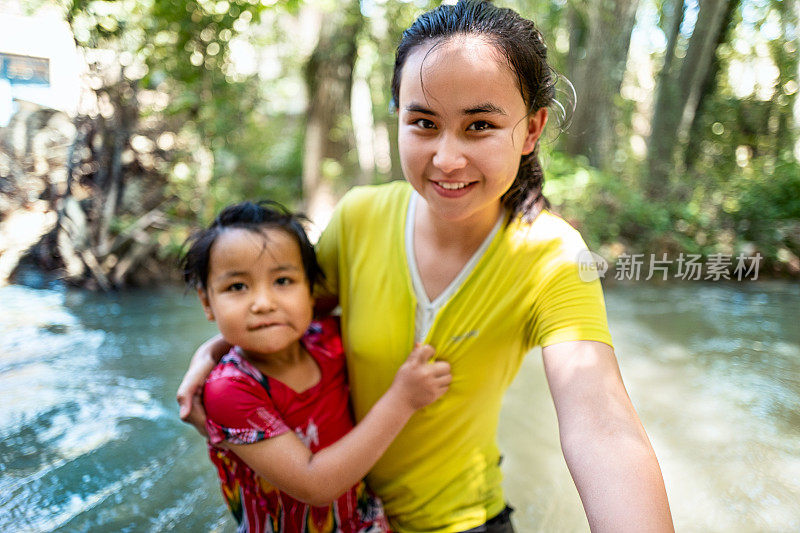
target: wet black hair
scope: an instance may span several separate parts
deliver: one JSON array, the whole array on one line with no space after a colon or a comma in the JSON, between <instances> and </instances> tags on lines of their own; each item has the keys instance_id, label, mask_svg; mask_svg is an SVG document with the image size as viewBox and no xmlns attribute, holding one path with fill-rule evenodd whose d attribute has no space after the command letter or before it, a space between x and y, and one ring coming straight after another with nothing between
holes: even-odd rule
<instances>
[{"instance_id":1,"label":"wet black hair","mask_svg":"<svg viewBox=\"0 0 800 533\"><path fill-rule=\"evenodd\" d=\"M266 229L281 229L296 241L299 247L305 273L311 289L324 278L317 262L315 252L302 225L307 219L302 215L292 213L279 203L272 201L265 200L256 202L243 202L224 208L208 228L196 232L189 237L183 245L188 248L181 258L180 263L186 286L206 290L211 249L218 236L227 229L237 228L259 233Z\"/></svg>"},{"instance_id":2,"label":"wet black hair","mask_svg":"<svg viewBox=\"0 0 800 533\"><path fill-rule=\"evenodd\" d=\"M391 87L392 102L395 109L399 103L399 92L403 67L410 53L418 46L429 43L435 46L457 36L478 35L494 45L502 55L517 78L519 89L530 114L555 102L555 86L559 75L547 64L547 50L542 34L531 20L525 19L513 10L499 7L486 0L460 0L454 5L444 5L423 14L404 32L397 50ZM512 215L520 215L523 219L531 220L545 207L550 207L549 202L542 193L544 174L539 158L539 140L530 154L522 155L519 169L514 182L502 197L501 202Z\"/></svg>"}]
</instances>

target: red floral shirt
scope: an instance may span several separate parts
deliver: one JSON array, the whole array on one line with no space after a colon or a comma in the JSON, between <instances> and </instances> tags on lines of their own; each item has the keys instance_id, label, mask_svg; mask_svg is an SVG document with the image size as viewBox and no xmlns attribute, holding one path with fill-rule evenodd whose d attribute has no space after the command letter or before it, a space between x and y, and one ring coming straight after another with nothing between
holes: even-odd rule
<instances>
[{"instance_id":1,"label":"red floral shirt","mask_svg":"<svg viewBox=\"0 0 800 533\"><path fill-rule=\"evenodd\" d=\"M236 444L249 444L293 430L314 453L338 440L353 427L343 350L336 318L329 318L313 323L301 341L322 370L320 382L300 394L279 381L264 375L244 358L240 350L234 347L211 372L205 384L203 400L207 415L210 457L217 469L226 502L239 524L238 532L376 533L390 530L380 501L369 492L363 482L359 482L329 506L315 507L297 500L273 487L232 452L213 445L225 441Z\"/></svg>"}]
</instances>

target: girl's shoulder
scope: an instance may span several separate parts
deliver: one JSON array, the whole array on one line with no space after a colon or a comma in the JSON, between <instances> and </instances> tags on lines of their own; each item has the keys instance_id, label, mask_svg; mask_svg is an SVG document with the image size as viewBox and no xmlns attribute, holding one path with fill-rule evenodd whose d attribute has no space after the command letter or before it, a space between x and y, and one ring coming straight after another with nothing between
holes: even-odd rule
<instances>
[{"instance_id":1,"label":"girl's shoulder","mask_svg":"<svg viewBox=\"0 0 800 533\"><path fill-rule=\"evenodd\" d=\"M342 198L337 208L350 212L360 213L366 211L371 211L386 214L385 210L400 204L406 204L413 189L405 180L396 180L384 184L357 186L350 189Z\"/></svg>"},{"instance_id":2,"label":"girl's shoulder","mask_svg":"<svg viewBox=\"0 0 800 533\"><path fill-rule=\"evenodd\" d=\"M524 244L523 248L547 249L555 253L577 253L588 248L585 242L577 229L570 224L567 220L545 208L533 221L527 222L519 218L513 219L509 225L507 236L518 246Z\"/></svg>"}]
</instances>

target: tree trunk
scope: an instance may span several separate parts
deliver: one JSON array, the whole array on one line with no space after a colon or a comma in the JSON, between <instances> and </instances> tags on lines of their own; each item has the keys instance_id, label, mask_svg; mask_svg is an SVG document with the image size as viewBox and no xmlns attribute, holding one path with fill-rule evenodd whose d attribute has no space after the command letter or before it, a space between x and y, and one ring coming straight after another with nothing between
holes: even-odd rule
<instances>
[{"instance_id":1,"label":"tree trunk","mask_svg":"<svg viewBox=\"0 0 800 533\"><path fill-rule=\"evenodd\" d=\"M608 168L613 159L616 138L614 127L617 117L615 100L619 93L625 69L632 31L639 0L600 0L586 4L585 9L586 40L585 54L581 51L570 51L570 56L577 52L579 60L575 60L576 70L573 75L577 96L577 105L566 143L566 149L570 154L587 156L591 164L600 168Z\"/></svg>"},{"instance_id":2,"label":"tree trunk","mask_svg":"<svg viewBox=\"0 0 800 533\"><path fill-rule=\"evenodd\" d=\"M348 159L354 154L355 146L354 136L350 120L350 103L353 72L357 49L357 37L362 24L362 17L358 0L349 0L345 5L338 5L335 10L324 15L318 43L306 66L306 75L309 103L303 162L303 193L307 213L319 226L323 225L335 201L333 180L337 175L355 171Z\"/></svg>"},{"instance_id":3,"label":"tree trunk","mask_svg":"<svg viewBox=\"0 0 800 533\"><path fill-rule=\"evenodd\" d=\"M676 107L680 106L680 98L677 80L677 70L675 66L675 50L678 42L679 30L685 14L684 0L673 0L671 4L671 13L665 11L663 15L667 18L668 38L663 65L658 77L648 153L650 176L654 173L653 163L671 162L671 152L673 145L667 142L662 132L671 125L664 123L675 119ZM645 179L645 184L648 195L656 198L661 196L660 191L655 190L653 179Z\"/></svg>"},{"instance_id":4,"label":"tree trunk","mask_svg":"<svg viewBox=\"0 0 800 533\"><path fill-rule=\"evenodd\" d=\"M775 145L775 158L789 160L793 151L796 157L799 155L795 149L795 144L800 138L800 120L800 101L796 84L793 91L786 89L800 81L800 58L797 50L800 49L800 34L794 31L794 44L786 39L776 39L770 45L773 59L780 72L773 102L773 110L777 123ZM777 10L780 15L782 28L782 36L792 35L792 28L797 28L800 23L800 0L789 2L782 2L776 5ZM793 44L794 51L789 47Z\"/></svg>"},{"instance_id":5,"label":"tree trunk","mask_svg":"<svg viewBox=\"0 0 800 533\"><path fill-rule=\"evenodd\" d=\"M122 153L129 145L132 132L135 130L138 119L139 111L137 96L138 82L130 81L120 84L109 91L109 95L114 105L115 110L113 124L113 132L107 132L111 135L110 143L110 153L108 157L108 182L99 185L104 194L98 222L96 252L98 256L105 256L109 253L110 243L110 227L117 212L117 205L123 191ZM124 79L122 72L120 72L120 79Z\"/></svg>"},{"instance_id":6,"label":"tree trunk","mask_svg":"<svg viewBox=\"0 0 800 533\"><path fill-rule=\"evenodd\" d=\"M567 26L569 30L569 51L566 59L566 72L570 80L575 84L578 80L579 71L584 59L586 35L586 21L587 17L585 4L576 2L570 2L567 17Z\"/></svg>"},{"instance_id":7,"label":"tree trunk","mask_svg":"<svg viewBox=\"0 0 800 533\"><path fill-rule=\"evenodd\" d=\"M648 175L645 180L647 195L653 199L662 199L668 194L670 177L680 170L674 157L676 148L685 141L695 118L709 76L730 0L707 0L700 3L700 9L685 57L680 66L680 70L672 69L662 75L652 122L651 133L648 145Z\"/></svg>"},{"instance_id":8,"label":"tree trunk","mask_svg":"<svg viewBox=\"0 0 800 533\"><path fill-rule=\"evenodd\" d=\"M712 54L711 63L701 89L697 108L692 121L688 126L688 133L682 160L679 158L679 164L683 163L681 168L690 169L700 154L700 140L706 134L700 130L699 119L702 115L706 97L712 95L716 86L717 77L721 67L721 63L716 53L716 49L730 39L729 33L732 29L731 22L740 0L730 0L728 4L718 36L716 45Z\"/></svg>"},{"instance_id":9,"label":"tree trunk","mask_svg":"<svg viewBox=\"0 0 800 533\"><path fill-rule=\"evenodd\" d=\"M665 25L668 29L668 39L664 57L664 63L659 78L667 78L669 73L672 72L672 67L675 56L675 50L677 45L680 27L684 17L685 12L684 5L684 0L672 0L670 4L665 4L665 8L663 14L667 21Z\"/></svg>"},{"instance_id":10,"label":"tree trunk","mask_svg":"<svg viewBox=\"0 0 800 533\"><path fill-rule=\"evenodd\" d=\"M794 97L793 112L793 125L792 125L794 144L794 153L795 161L800 162L800 98L795 91ZM795 83L800 82L800 53L796 52L800 49L800 33L796 33L796 50L795 54L796 64L796 72ZM800 1L794 0L792 9L796 23L796 29L800 24Z\"/></svg>"}]
</instances>

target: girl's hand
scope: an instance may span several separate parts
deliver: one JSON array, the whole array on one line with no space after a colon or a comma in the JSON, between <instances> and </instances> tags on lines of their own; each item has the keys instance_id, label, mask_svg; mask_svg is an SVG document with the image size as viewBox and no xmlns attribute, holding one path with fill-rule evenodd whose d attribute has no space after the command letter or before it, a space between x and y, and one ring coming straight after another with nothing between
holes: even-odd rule
<instances>
[{"instance_id":1,"label":"girl's hand","mask_svg":"<svg viewBox=\"0 0 800 533\"><path fill-rule=\"evenodd\" d=\"M397 395L398 399L414 411L422 408L434 402L446 392L452 380L449 363L442 361L431 361L435 353L434 349L429 345L417 344L401 367L400 367L388 392Z\"/></svg>"},{"instance_id":2,"label":"girl's hand","mask_svg":"<svg viewBox=\"0 0 800 533\"><path fill-rule=\"evenodd\" d=\"M193 356L188 369L177 391L176 398L179 405L179 415L182 420L194 426L203 436L208 436L205 428L206 416L201 399L203 386L208 375L221 358L232 347L218 334L207 341L199 347Z\"/></svg>"}]
</instances>

